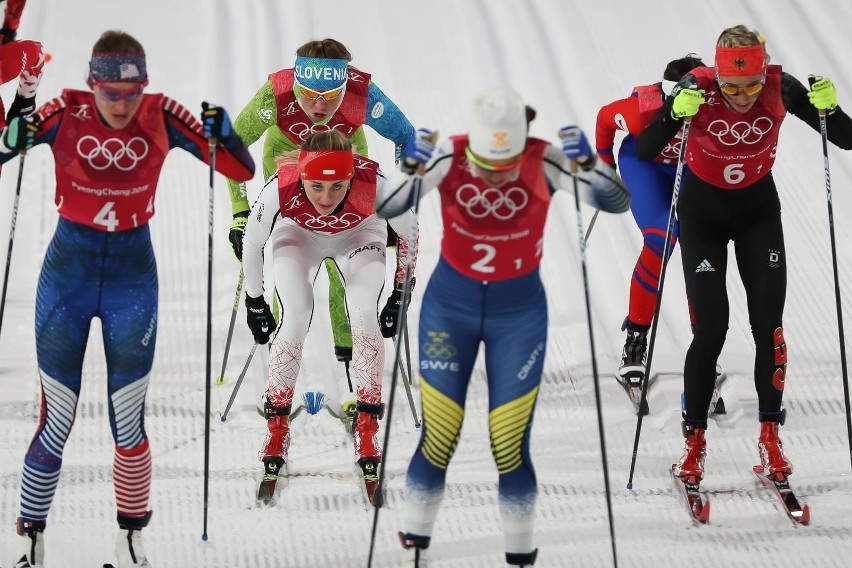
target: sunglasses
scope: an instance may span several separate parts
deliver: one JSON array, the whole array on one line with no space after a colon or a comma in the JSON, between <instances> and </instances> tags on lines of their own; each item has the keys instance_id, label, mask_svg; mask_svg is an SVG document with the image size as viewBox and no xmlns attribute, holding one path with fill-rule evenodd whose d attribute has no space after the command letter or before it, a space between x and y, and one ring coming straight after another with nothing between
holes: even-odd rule
<instances>
[{"instance_id":1,"label":"sunglasses","mask_svg":"<svg viewBox=\"0 0 852 568\"><path fill-rule=\"evenodd\" d=\"M520 166L524 158L524 154L521 154L518 159L508 164L498 166L489 164L481 160L475 156L468 146L465 150L466 159L477 167L490 172L505 172L516 168Z\"/></svg>"},{"instance_id":2,"label":"sunglasses","mask_svg":"<svg viewBox=\"0 0 852 568\"><path fill-rule=\"evenodd\" d=\"M311 100L315 101L321 98L326 101L330 101L340 96L345 90L345 84L338 88L322 92L309 89L301 84L296 82L300 90L300 93Z\"/></svg>"},{"instance_id":3,"label":"sunglasses","mask_svg":"<svg viewBox=\"0 0 852 568\"><path fill-rule=\"evenodd\" d=\"M722 93L731 96L736 96L742 93L748 96L754 96L761 92L764 86L765 80L765 76L764 78L744 86L741 86L730 83L725 83L719 82L719 88Z\"/></svg>"},{"instance_id":4,"label":"sunglasses","mask_svg":"<svg viewBox=\"0 0 852 568\"><path fill-rule=\"evenodd\" d=\"M126 89L116 89L106 86L102 83L94 83L98 88L97 92L98 96L109 101L114 102L125 100L128 102L134 101L142 95L146 84L141 84L137 87Z\"/></svg>"}]
</instances>

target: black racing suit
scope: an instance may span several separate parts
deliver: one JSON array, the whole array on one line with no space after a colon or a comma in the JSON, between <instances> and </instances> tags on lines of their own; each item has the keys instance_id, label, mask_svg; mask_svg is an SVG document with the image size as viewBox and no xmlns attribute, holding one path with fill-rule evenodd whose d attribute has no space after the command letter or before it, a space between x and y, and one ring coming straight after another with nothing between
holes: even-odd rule
<instances>
[{"instance_id":1,"label":"black racing suit","mask_svg":"<svg viewBox=\"0 0 852 568\"><path fill-rule=\"evenodd\" d=\"M704 181L684 167L678 206L682 262L688 299L695 316L694 336L686 357L684 368L684 419L697 427L706 428L708 411L714 388L716 362L723 348L729 320L729 306L726 287L727 243L734 241L738 268L746 293L751 327L756 349L754 375L761 421L777 421L781 419L786 353L782 325L786 288L786 262L779 196L771 173L751 185L738 190L722 189ZM683 121L671 117L674 96L670 96L637 140L637 155L643 161L653 160L683 125ZM782 72L781 95L784 108L820 132L818 110L809 103L807 88L792 76ZM838 107L826 120L829 141L844 149L852 149L852 119ZM688 86L689 75L680 85Z\"/></svg>"}]
</instances>

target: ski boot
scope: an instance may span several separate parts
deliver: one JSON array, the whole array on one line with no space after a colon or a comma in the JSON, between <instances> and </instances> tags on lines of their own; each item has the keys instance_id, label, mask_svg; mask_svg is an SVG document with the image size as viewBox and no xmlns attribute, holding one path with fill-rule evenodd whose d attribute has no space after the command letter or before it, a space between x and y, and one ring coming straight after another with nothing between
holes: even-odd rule
<instances>
[{"instance_id":1,"label":"ski boot","mask_svg":"<svg viewBox=\"0 0 852 568\"><path fill-rule=\"evenodd\" d=\"M279 476L286 472L285 468L290 442L289 419L291 406L283 407L277 407L267 401L265 411L267 420L268 432L262 449L259 456L264 465L264 474L257 493L257 501L262 504L268 504L272 501Z\"/></svg>"},{"instance_id":2,"label":"ski boot","mask_svg":"<svg viewBox=\"0 0 852 568\"><path fill-rule=\"evenodd\" d=\"M511 566L529 567L534 565L537 557L538 550L536 547L532 552L526 553L506 553L505 555L507 564Z\"/></svg>"},{"instance_id":3,"label":"ski boot","mask_svg":"<svg viewBox=\"0 0 852 568\"><path fill-rule=\"evenodd\" d=\"M17 518L17 533L21 538L20 544L22 549L21 556L15 565L15 568L43 568L44 556L44 540L43 533L46 526L46 521L29 520L22 518Z\"/></svg>"},{"instance_id":4,"label":"ski boot","mask_svg":"<svg viewBox=\"0 0 852 568\"><path fill-rule=\"evenodd\" d=\"M428 568L428 558L426 552L429 546L431 538L429 537L414 535L410 533L399 532L398 536L403 547L406 551L405 560L401 566L408 568Z\"/></svg>"},{"instance_id":5,"label":"ski boot","mask_svg":"<svg viewBox=\"0 0 852 568\"><path fill-rule=\"evenodd\" d=\"M118 561L117 568L151 567L146 557L142 543L141 531L148 525L153 512L149 511L142 517L132 517L120 514L116 515L119 529L116 539L115 550Z\"/></svg>"},{"instance_id":6,"label":"ski boot","mask_svg":"<svg viewBox=\"0 0 852 568\"><path fill-rule=\"evenodd\" d=\"M357 463L364 481L366 495L369 501L375 506L382 506L381 495L376 495L379 478L379 467L382 457L381 450L377 440L377 434L379 426L378 420L384 415L384 404L374 404L357 401L358 414L354 429L354 442L356 454L358 456ZM377 504L376 499L381 499Z\"/></svg>"},{"instance_id":7,"label":"ski boot","mask_svg":"<svg viewBox=\"0 0 852 568\"><path fill-rule=\"evenodd\" d=\"M627 334L616 379L628 395L637 414L647 415L649 411L646 394L645 404L641 404L642 389L646 373L647 353L647 334L648 326L641 326L631 323L626 317L621 330L627 330Z\"/></svg>"},{"instance_id":8,"label":"ski boot","mask_svg":"<svg viewBox=\"0 0 852 568\"><path fill-rule=\"evenodd\" d=\"M685 439L684 446L684 454L678 463L673 465L673 471L675 475L679 477L686 483L696 484L702 480L704 471L704 463L706 455L706 447L705 434L706 428L699 427L692 423L683 420L682 425L682 431Z\"/></svg>"},{"instance_id":9,"label":"ski boot","mask_svg":"<svg viewBox=\"0 0 852 568\"><path fill-rule=\"evenodd\" d=\"M758 447L761 465L766 476L773 480L784 481L793 471L792 463L784 456L782 443L778 434L779 427L785 423L786 411L781 411L781 420L769 421L761 421L761 431L759 436ZM777 413L771 416L777 419Z\"/></svg>"}]
</instances>

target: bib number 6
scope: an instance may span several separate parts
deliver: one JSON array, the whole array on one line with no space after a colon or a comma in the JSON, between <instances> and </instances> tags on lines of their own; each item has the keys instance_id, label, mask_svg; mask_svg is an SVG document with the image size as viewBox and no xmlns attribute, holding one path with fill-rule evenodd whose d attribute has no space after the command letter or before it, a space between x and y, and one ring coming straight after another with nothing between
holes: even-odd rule
<instances>
[{"instance_id":1,"label":"bib number 6","mask_svg":"<svg viewBox=\"0 0 852 568\"><path fill-rule=\"evenodd\" d=\"M743 170L744 164L731 164L725 167L723 174L725 179L729 184L734 185L741 183L746 176Z\"/></svg>"}]
</instances>

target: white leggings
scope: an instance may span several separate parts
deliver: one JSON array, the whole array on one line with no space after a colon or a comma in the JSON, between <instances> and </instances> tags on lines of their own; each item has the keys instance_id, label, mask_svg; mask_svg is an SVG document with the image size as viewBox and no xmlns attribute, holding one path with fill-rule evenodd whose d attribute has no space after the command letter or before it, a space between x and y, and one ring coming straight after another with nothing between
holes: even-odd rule
<instances>
[{"instance_id":1,"label":"white leggings","mask_svg":"<svg viewBox=\"0 0 852 568\"><path fill-rule=\"evenodd\" d=\"M376 404L381 403L381 385L384 366L384 345L378 322L378 306L385 279L386 237L386 222L372 215L354 228L335 234L327 234L305 230L286 219L278 222L270 235L275 285L281 306L280 325L271 343L267 389L267 401L277 407L291 406L302 357L303 348L314 311L314 283L325 258L333 260L341 274L345 289L346 306L352 331L353 353L350 368L356 396L359 401Z\"/></svg>"}]
</instances>

